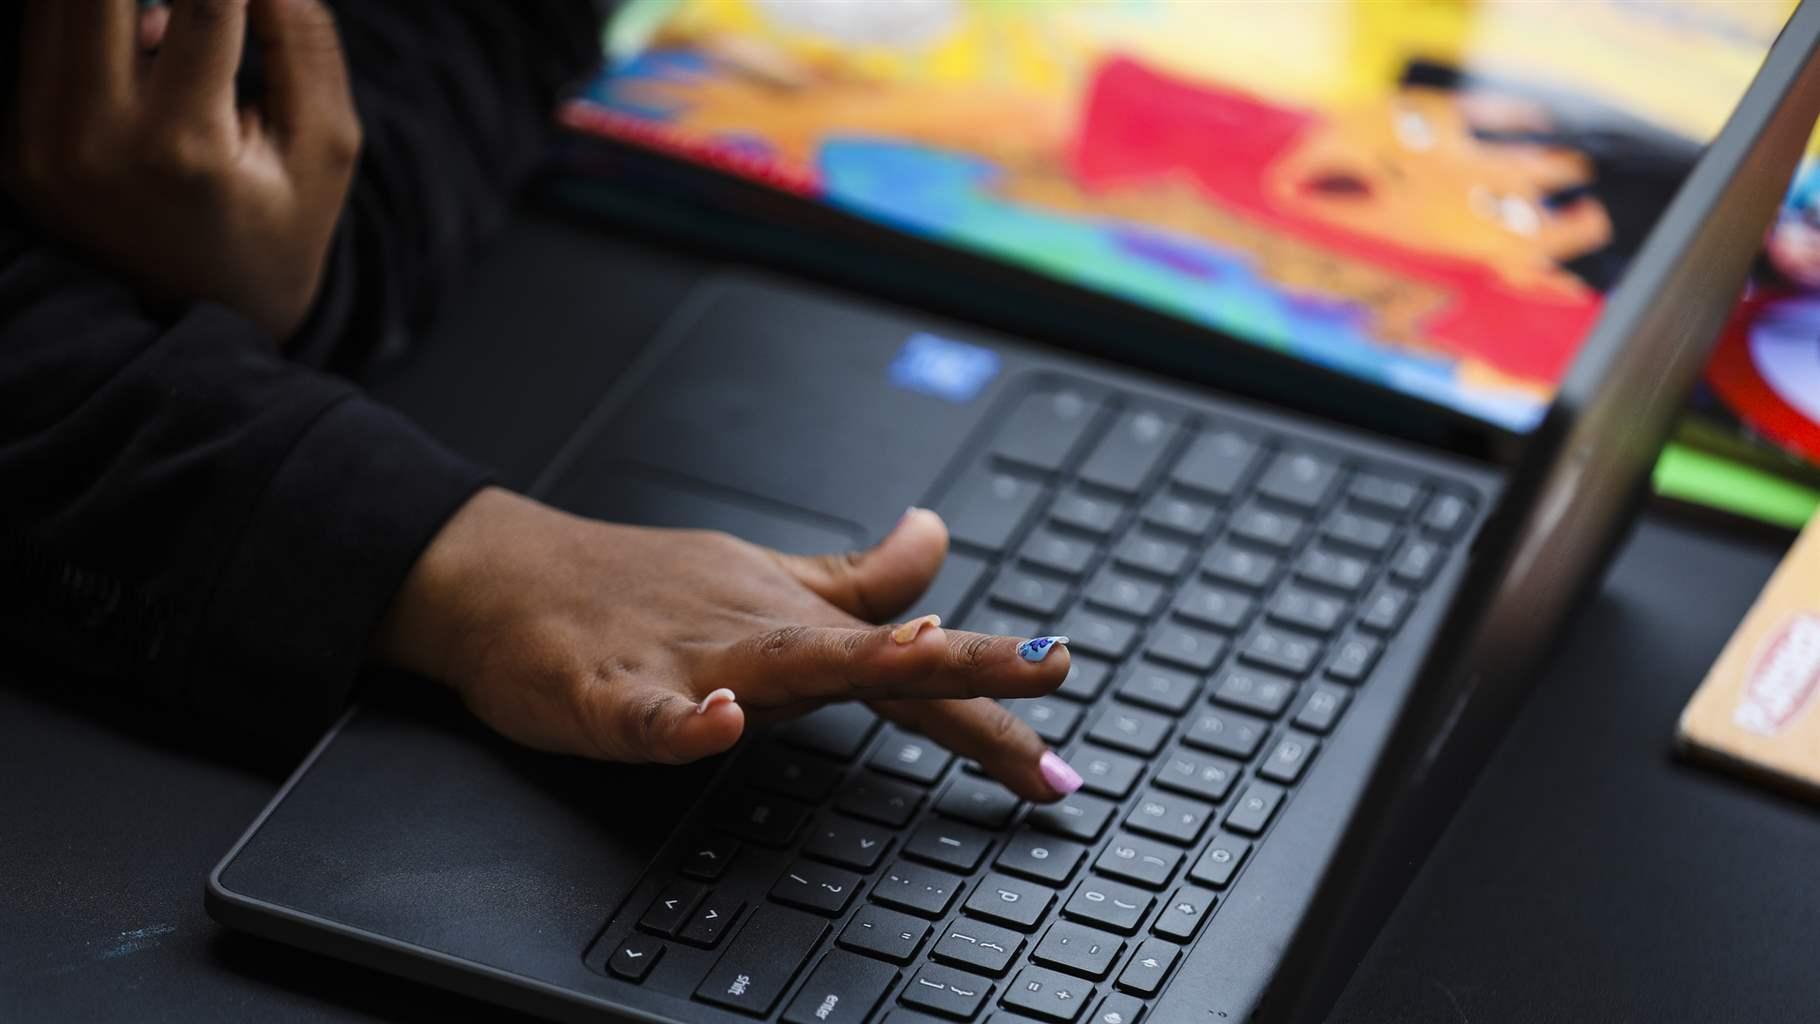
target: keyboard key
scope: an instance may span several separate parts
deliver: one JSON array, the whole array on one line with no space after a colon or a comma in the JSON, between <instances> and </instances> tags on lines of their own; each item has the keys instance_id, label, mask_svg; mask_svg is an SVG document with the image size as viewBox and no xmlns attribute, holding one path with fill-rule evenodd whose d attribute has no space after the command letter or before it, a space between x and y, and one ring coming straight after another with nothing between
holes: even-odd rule
<instances>
[{"instance_id":1,"label":"keyboard key","mask_svg":"<svg viewBox=\"0 0 1820 1024\"><path fill-rule=\"evenodd\" d=\"M1381 583L1365 603L1360 619L1360 627L1381 634L1393 633L1400 627L1413 602L1413 596L1407 591L1386 583Z\"/></svg>"},{"instance_id":2,"label":"keyboard key","mask_svg":"<svg viewBox=\"0 0 1820 1024\"><path fill-rule=\"evenodd\" d=\"M1017 810L1020 800L998 783L958 773L935 804L937 813L986 828L999 828L1006 824Z\"/></svg>"},{"instance_id":3,"label":"keyboard key","mask_svg":"<svg viewBox=\"0 0 1820 1024\"><path fill-rule=\"evenodd\" d=\"M1078 474L1082 480L1122 493L1133 494L1139 491L1172 442L1175 434L1176 424L1173 419L1151 409L1129 409L1120 413L1081 466Z\"/></svg>"},{"instance_id":4,"label":"keyboard key","mask_svg":"<svg viewBox=\"0 0 1820 1024\"><path fill-rule=\"evenodd\" d=\"M1124 941L1115 935L1080 924L1063 920L1051 925L1032 953L1031 960L1080 976L1093 979L1105 978L1125 947Z\"/></svg>"},{"instance_id":5,"label":"keyboard key","mask_svg":"<svg viewBox=\"0 0 1820 1024\"><path fill-rule=\"evenodd\" d=\"M1193 886L1182 886L1176 890L1164 907L1152 929L1154 934L1175 942L1185 943L1191 940L1200 925L1212 908L1216 900L1215 893Z\"/></svg>"},{"instance_id":6,"label":"keyboard key","mask_svg":"<svg viewBox=\"0 0 1820 1024\"><path fill-rule=\"evenodd\" d=\"M1215 684L1212 698L1216 703L1272 718L1281 715L1295 695L1296 685L1295 681L1247 668L1231 668L1222 673Z\"/></svg>"},{"instance_id":7,"label":"keyboard key","mask_svg":"<svg viewBox=\"0 0 1820 1024\"><path fill-rule=\"evenodd\" d=\"M1087 848L1078 844L1025 830L1019 832L1010 839L995 861L995 866L1009 873L1058 886L1066 882L1084 857Z\"/></svg>"},{"instance_id":8,"label":"keyboard key","mask_svg":"<svg viewBox=\"0 0 1820 1024\"><path fill-rule=\"evenodd\" d=\"M1305 509L1316 509L1323 505L1339 474L1339 464L1331 458L1306 451L1285 451L1277 454L1258 482L1257 489L1259 493L1276 500Z\"/></svg>"},{"instance_id":9,"label":"keyboard key","mask_svg":"<svg viewBox=\"0 0 1820 1024\"><path fill-rule=\"evenodd\" d=\"M1083 789L1088 792L1121 800L1129 794L1145 766L1142 761L1095 747L1082 746L1070 759L1070 763L1083 776Z\"/></svg>"},{"instance_id":10,"label":"keyboard key","mask_svg":"<svg viewBox=\"0 0 1820 1024\"><path fill-rule=\"evenodd\" d=\"M1155 780L1158 786L1211 802L1218 802L1224 799L1242 771L1240 763L1216 756L1179 748L1162 763Z\"/></svg>"},{"instance_id":11,"label":"keyboard key","mask_svg":"<svg viewBox=\"0 0 1820 1024\"><path fill-rule=\"evenodd\" d=\"M1243 628L1255 609L1256 603L1253 599L1238 591L1196 581L1188 584L1179 592L1173 611L1180 618L1227 632L1235 632Z\"/></svg>"},{"instance_id":12,"label":"keyboard key","mask_svg":"<svg viewBox=\"0 0 1820 1024\"><path fill-rule=\"evenodd\" d=\"M783 1016L784 1024L863 1024L899 979L899 972L888 965L835 950L824 957L798 992Z\"/></svg>"},{"instance_id":13,"label":"keyboard key","mask_svg":"<svg viewBox=\"0 0 1820 1024\"><path fill-rule=\"evenodd\" d=\"M1069 588L1057 580L1012 568L1001 571L990 591L992 602L1046 619L1055 615L1069 598Z\"/></svg>"},{"instance_id":14,"label":"keyboard key","mask_svg":"<svg viewBox=\"0 0 1820 1024\"><path fill-rule=\"evenodd\" d=\"M1142 514L1144 522L1156 528L1197 539L1203 536L1213 527L1217 514L1213 505L1166 491L1159 491L1146 505Z\"/></svg>"},{"instance_id":15,"label":"keyboard key","mask_svg":"<svg viewBox=\"0 0 1820 1024\"><path fill-rule=\"evenodd\" d=\"M908 856L964 873L970 872L978 867L993 839L990 833L961 823L927 819L919 826L905 845L904 850Z\"/></svg>"},{"instance_id":16,"label":"keyboard key","mask_svg":"<svg viewBox=\"0 0 1820 1024\"><path fill-rule=\"evenodd\" d=\"M1170 719L1151 713L1114 705L1106 708L1089 731L1088 738L1099 744L1146 757L1153 756L1162 746L1173 724Z\"/></svg>"},{"instance_id":17,"label":"keyboard key","mask_svg":"<svg viewBox=\"0 0 1820 1024\"><path fill-rule=\"evenodd\" d=\"M953 539L992 552L1004 552L1015 539L1021 528L1045 497L1045 489L1036 482L981 463L968 470L955 484L939 508Z\"/></svg>"},{"instance_id":18,"label":"keyboard key","mask_svg":"<svg viewBox=\"0 0 1820 1024\"><path fill-rule=\"evenodd\" d=\"M1419 494L1419 488L1413 483L1402 479L1363 473L1354 477L1348 491L1350 499L1356 504L1390 513L1399 518L1412 509Z\"/></svg>"},{"instance_id":19,"label":"keyboard key","mask_svg":"<svg viewBox=\"0 0 1820 1024\"><path fill-rule=\"evenodd\" d=\"M1163 601L1166 592L1162 584L1125 573L1108 566L1099 571L1084 592L1085 600L1095 607L1142 619L1151 617Z\"/></svg>"},{"instance_id":20,"label":"keyboard key","mask_svg":"<svg viewBox=\"0 0 1820 1024\"><path fill-rule=\"evenodd\" d=\"M1145 652L1148 657L1199 673L1210 671L1224 654L1227 644L1220 636L1174 621L1160 623L1153 631Z\"/></svg>"},{"instance_id":21,"label":"keyboard key","mask_svg":"<svg viewBox=\"0 0 1820 1024\"><path fill-rule=\"evenodd\" d=\"M1011 982L1002 1001L1004 1005L1041 1020L1069 1024L1076 1020L1093 998L1096 989L1089 983L1038 967L1025 967Z\"/></svg>"},{"instance_id":22,"label":"keyboard key","mask_svg":"<svg viewBox=\"0 0 1820 1024\"><path fill-rule=\"evenodd\" d=\"M1138 627L1135 623L1097 612L1078 604L1055 626L1055 632L1069 637L1071 652L1076 650L1114 661L1123 660L1136 642Z\"/></svg>"},{"instance_id":23,"label":"keyboard key","mask_svg":"<svg viewBox=\"0 0 1820 1024\"><path fill-rule=\"evenodd\" d=\"M1114 804L1077 792L1056 803L1034 808L1025 820L1029 826L1054 835L1083 842L1090 842L1097 838L1117 808Z\"/></svg>"},{"instance_id":24,"label":"keyboard key","mask_svg":"<svg viewBox=\"0 0 1820 1024\"><path fill-rule=\"evenodd\" d=\"M1322 526L1322 535L1328 543L1352 549L1373 556L1381 554L1388 548L1395 535L1396 527L1391 523L1360 512L1340 511L1331 516Z\"/></svg>"},{"instance_id":25,"label":"keyboard key","mask_svg":"<svg viewBox=\"0 0 1820 1024\"><path fill-rule=\"evenodd\" d=\"M767 744L746 757L742 764L744 776L754 788L776 793L809 803L819 803L832 793L842 774L839 767L813 755Z\"/></svg>"},{"instance_id":26,"label":"keyboard key","mask_svg":"<svg viewBox=\"0 0 1820 1024\"><path fill-rule=\"evenodd\" d=\"M847 784L835 806L843 813L893 827L903 827L914 814L922 798L922 790L917 787L872 774L861 774Z\"/></svg>"},{"instance_id":27,"label":"keyboard key","mask_svg":"<svg viewBox=\"0 0 1820 1024\"><path fill-rule=\"evenodd\" d=\"M887 731L885 737L870 757L868 763L873 769L917 783L927 785L939 778L952 759L952 755L928 738L894 728Z\"/></svg>"},{"instance_id":28,"label":"keyboard key","mask_svg":"<svg viewBox=\"0 0 1820 1024\"><path fill-rule=\"evenodd\" d=\"M1001 976L1021 951L1026 940L1023 936L1009 929L985 922L966 919L956 919L931 951L931 958L974 972L994 976Z\"/></svg>"},{"instance_id":29,"label":"keyboard key","mask_svg":"<svg viewBox=\"0 0 1820 1024\"><path fill-rule=\"evenodd\" d=\"M771 889L769 898L782 903L829 916L840 916L863 881L860 876L807 861L799 861L792 865Z\"/></svg>"},{"instance_id":30,"label":"keyboard key","mask_svg":"<svg viewBox=\"0 0 1820 1024\"><path fill-rule=\"evenodd\" d=\"M1100 401L1068 386L1031 392L1024 397L998 427L992 443L992 451L1000 456L1045 471L1054 472L1064 468L1094 421L1101 407Z\"/></svg>"},{"instance_id":31,"label":"keyboard key","mask_svg":"<svg viewBox=\"0 0 1820 1024\"><path fill-rule=\"evenodd\" d=\"M993 921L1024 931L1032 930L1046 915L1055 898L1054 890L992 871L979 881L963 908L968 915Z\"/></svg>"},{"instance_id":32,"label":"keyboard key","mask_svg":"<svg viewBox=\"0 0 1820 1024\"><path fill-rule=\"evenodd\" d=\"M1248 760L1262 744L1266 730L1264 723L1227 711L1201 713L1195 717L1182 741L1194 746L1241 760Z\"/></svg>"},{"instance_id":33,"label":"keyboard key","mask_svg":"<svg viewBox=\"0 0 1820 1024\"><path fill-rule=\"evenodd\" d=\"M1413 587L1422 587L1432 578L1443 556L1443 549L1433 542L1412 537L1405 541L1390 564L1391 577L1404 584Z\"/></svg>"},{"instance_id":34,"label":"keyboard key","mask_svg":"<svg viewBox=\"0 0 1820 1024\"><path fill-rule=\"evenodd\" d=\"M1138 661L1125 672L1116 693L1122 700L1177 716L1193 704L1201 686L1199 677L1168 668Z\"/></svg>"},{"instance_id":35,"label":"keyboard key","mask_svg":"<svg viewBox=\"0 0 1820 1024\"><path fill-rule=\"evenodd\" d=\"M1358 557L1312 548L1303 554L1296 564L1295 574L1299 579L1351 595L1362 587L1370 572L1370 564Z\"/></svg>"},{"instance_id":36,"label":"keyboard key","mask_svg":"<svg viewBox=\"0 0 1820 1024\"><path fill-rule=\"evenodd\" d=\"M855 913L837 940L839 946L898 964L909 963L928 934L930 925L916 918L872 904L863 904Z\"/></svg>"},{"instance_id":37,"label":"keyboard key","mask_svg":"<svg viewBox=\"0 0 1820 1024\"><path fill-rule=\"evenodd\" d=\"M620 978L635 983L640 982L665 952L664 944L642 936L630 935L617 946L605 965L611 973Z\"/></svg>"},{"instance_id":38,"label":"keyboard key","mask_svg":"<svg viewBox=\"0 0 1820 1024\"><path fill-rule=\"evenodd\" d=\"M1054 695L1064 697L1074 701L1087 702L1097 700L1110 677L1111 667L1108 663L1071 652L1070 672Z\"/></svg>"},{"instance_id":39,"label":"keyboard key","mask_svg":"<svg viewBox=\"0 0 1820 1024\"><path fill-rule=\"evenodd\" d=\"M1345 618L1348 608L1345 600L1293 585L1282 588L1271 601L1267 615L1272 622L1293 627L1321 636L1326 636L1333 632Z\"/></svg>"},{"instance_id":40,"label":"keyboard key","mask_svg":"<svg viewBox=\"0 0 1820 1024\"><path fill-rule=\"evenodd\" d=\"M1248 502L1234 514L1229 527L1230 535L1260 546L1277 551L1287 551L1295 547L1306 525L1306 521L1299 516L1271 509L1255 501Z\"/></svg>"},{"instance_id":41,"label":"keyboard key","mask_svg":"<svg viewBox=\"0 0 1820 1024\"><path fill-rule=\"evenodd\" d=\"M689 882L675 881L666 886L640 918L637 926L642 930L665 936L673 936L690 918L691 912L708 891L706 887Z\"/></svg>"},{"instance_id":42,"label":"keyboard key","mask_svg":"<svg viewBox=\"0 0 1820 1024\"><path fill-rule=\"evenodd\" d=\"M1064 914L1073 919L1086 922L1126 935L1133 934L1154 904L1154 896L1147 892L1121 883L1090 876L1079 883L1064 908Z\"/></svg>"},{"instance_id":43,"label":"keyboard key","mask_svg":"<svg viewBox=\"0 0 1820 1024\"><path fill-rule=\"evenodd\" d=\"M1264 830L1285 793L1282 789L1266 783L1254 782L1245 789L1229 811L1224 822L1226 828L1248 835L1256 836Z\"/></svg>"},{"instance_id":44,"label":"keyboard key","mask_svg":"<svg viewBox=\"0 0 1820 1024\"><path fill-rule=\"evenodd\" d=\"M1070 491L1057 498L1049 513L1053 521L1102 538L1110 535L1119 523L1126 508L1122 501L1093 494L1076 489Z\"/></svg>"},{"instance_id":45,"label":"keyboard key","mask_svg":"<svg viewBox=\"0 0 1820 1024\"><path fill-rule=\"evenodd\" d=\"M710 971L695 992L696 998L757 1016L767 1016L789 982L830 929L824 918L771 904L760 906L747 926Z\"/></svg>"},{"instance_id":46,"label":"keyboard key","mask_svg":"<svg viewBox=\"0 0 1820 1024\"><path fill-rule=\"evenodd\" d=\"M1231 497L1246 479L1258 458L1260 446L1252 440L1230 430L1217 430L1199 434L1173 468L1171 475L1177 484L1223 499Z\"/></svg>"},{"instance_id":47,"label":"keyboard key","mask_svg":"<svg viewBox=\"0 0 1820 1024\"><path fill-rule=\"evenodd\" d=\"M869 871L876 867L889 847L892 836L888 831L869 824L840 816L827 816L819 823L802 851L808 856L861 871Z\"/></svg>"},{"instance_id":48,"label":"keyboard key","mask_svg":"<svg viewBox=\"0 0 1820 1024\"><path fill-rule=\"evenodd\" d=\"M1114 836L1094 864L1098 873L1149 888L1160 889L1166 884L1180 865L1183 856L1181 852L1154 842L1122 833Z\"/></svg>"},{"instance_id":49,"label":"keyboard key","mask_svg":"<svg viewBox=\"0 0 1820 1024\"><path fill-rule=\"evenodd\" d=\"M1125 821L1125 827L1139 833L1183 845L1191 845L1214 814L1213 806L1191 798L1152 789L1140 799Z\"/></svg>"},{"instance_id":50,"label":"keyboard key","mask_svg":"<svg viewBox=\"0 0 1820 1024\"><path fill-rule=\"evenodd\" d=\"M1004 636L1026 637L1040 635L1046 631L1041 627L1044 620L990 603L985 603L973 608L962 625L967 631Z\"/></svg>"},{"instance_id":51,"label":"keyboard key","mask_svg":"<svg viewBox=\"0 0 1820 1024\"><path fill-rule=\"evenodd\" d=\"M1142 996L1152 996L1161 989L1164 980L1180 954L1180 948L1172 944L1155 939L1146 939L1141 942L1115 984L1121 989Z\"/></svg>"},{"instance_id":52,"label":"keyboard key","mask_svg":"<svg viewBox=\"0 0 1820 1024\"><path fill-rule=\"evenodd\" d=\"M1433 494L1426 505L1420 521L1424 530L1450 540L1459 533L1470 516L1471 506L1463 496L1443 490Z\"/></svg>"},{"instance_id":53,"label":"keyboard key","mask_svg":"<svg viewBox=\"0 0 1820 1024\"><path fill-rule=\"evenodd\" d=\"M1133 997L1115 992L1107 995L1096 1008L1087 1024L1136 1024L1144 1013L1145 1005Z\"/></svg>"},{"instance_id":54,"label":"keyboard key","mask_svg":"<svg viewBox=\"0 0 1820 1024\"><path fill-rule=\"evenodd\" d=\"M855 702L840 702L827 705L793 720L780 729L779 735L783 742L806 749L843 761L850 761L866 744L879 724L877 717L862 704Z\"/></svg>"},{"instance_id":55,"label":"keyboard key","mask_svg":"<svg viewBox=\"0 0 1820 1024\"><path fill-rule=\"evenodd\" d=\"M1164 577L1173 577L1179 574L1188 562L1189 549L1180 542L1136 531L1126 535L1113 552L1114 561L1126 568Z\"/></svg>"},{"instance_id":56,"label":"keyboard key","mask_svg":"<svg viewBox=\"0 0 1820 1024\"><path fill-rule=\"evenodd\" d=\"M932 964L920 968L900 997L901 1003L965 1021L971 1019L991 995L994 986L989 979L951 968Z\"/></svg>"},{"instance_id":57,"label":"keyboard key","mask_svg":"<svg viewBox=\"0 0 1820 1024\"><path fill-rule=\"evenodd\" d=\"M1202 564L1203 572L1215 579L1250 590L1261 590L1267 586L1277 571L1278 563L1274 557L1236 547L1222 540L1210 549Z\"/></svg>"},{"instance_id":58,"label":"keyboard key","mask_svg":"<svg viewBox=\"0 0 1820 1024\"><path fill-rule=\"evenodd\" d=\"M1297 727L1319 734L1325 734L1333 728L1351 696L1344 690L1327 684L1317 684L1311 691L1294 717L1293 722Z\"/></svg>"},{"instance_id":59,"label":"keyboard key","mask_svg":"<svg viewBox=\"0 0 1820 1024\"><path fill-rule=\"evenodd\" d=\"M724 872L739 849L737 841L722 836L704 835L691 841L682 851L679 870L689 877L707 881L717 880Z\"/></svg>"},{"instance_id":60,"label":"keyboard key","mask_svg":"<svg viewBox=\"0 0 1820 1024\"><path fill-rule=\"evenodd\" d=\"M1019 551L1019 558L1021 562L1048 570L1072 579L1082 576L1097 553L1097 546L1091 541L1044 527L1034 532Z\"/></svg>"},{"instance_id":61,"label":"keyboard key","mask_svg":"<svg viewBox=\"0 0 1820 1024\"><path fill-rule=\"evenodd\" d=\"M963 552L949 551L936 576L917 604L918 612L939 614L945 621L958 622L992 567L989 562Z\"/></svg>"},{"instance_id":62,"label":"keyboard key","mask_svg":"<svg viewBox=\"0 0 1820 1024\"><path fill-rule=\"evenodd\" d=\"M677 936L683 942L706 948L715 946L737 920L744 907L744 902L711 891L701 902Z\"/></svg>"},{"instance_id":63,"label":"keyboard key","mask_svg":"<svg viewBox=\"0 0 1820 1024\"><path fill-rule=\"evenodd\" d=\"M1318 641L1270 628L1260 628L1253 631L1240 653L1240 657L1250 663L1298 677L1306 675L1319 657L1321 645Z\"/></svg>"},{"instance_id":64,"label":"keyboard key","mask_svg":"<svg viewBox=\"0 0 1820 1024\"><path fill-rule=\"evenodd\" d=\"M1370 672L1380 653L1382 645L1379 641L1361 635L1354 635L1337 645L1325 669L1325 675L1337 681L1352 684L1360 683Z\"/></svg>"},{"instance_id":65,"label":"keyboard key","mask_svg":"<svg viewBox=\"0 0 1820 1024\"><path fill-rule=\"evenodd\" d=\"M1228 886L1249 852L1250 842L1236 836L1221 833L1215 835L1189 874L1193 881L1216 888L1224 888Z\"/></svg>"},{"instance_id":66,"label":"keyboard key","mask_svg":"<svg viewBox=\"0 0 1820 1024\"><path fill-rule=\"evenodd\" d=\"M1008 700L1003 702L1007 709L1027 724L1045 741L1053 746L1065 743L1071 735L1084 713L1080 707L1049 697L1028 699Z\"/></svg>"},{"instance_id":67,"label":"keyboard key","mask_svg":"<svg viewBox=\"0 0 1820 1024\"><path fill-rule=\"evenodd\" d=\"M1289 733L1282 737L1259 767L1258 773L1261 778L1288 785L1297 781L1318 748L1318 741L1310 737Z\"/></svg>"},{"instance_id":68,"label":"keyboard key","mask_svg":"<svg viewBox=\"0 0 1820 1024\"><path fill-rule=\"evenodd\" d=\"M789 845L807 818L810 810L808 806L778 797L762 796L751 791L723 798L714 818L718 827L756 845L777 848Z\"/></svg>"},{"instance_id":69,"label":"keyboard key","mask_svg":"<svg viewBox=\"0 0 1820 1024\"><path fill-rule=\"evenodd\" d=\"M872 900L926 917L935 918L945 913L963 882L962 878L948 873L899 860L873 887Z\"/></svg>"}]
</instances>

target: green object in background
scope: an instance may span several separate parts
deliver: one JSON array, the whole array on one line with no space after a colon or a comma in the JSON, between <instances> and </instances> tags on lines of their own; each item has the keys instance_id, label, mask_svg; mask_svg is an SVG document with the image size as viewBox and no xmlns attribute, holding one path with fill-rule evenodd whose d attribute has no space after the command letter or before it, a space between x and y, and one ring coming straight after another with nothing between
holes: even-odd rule
<instances>
[{"instance_id":1,"label":"green object in background","mask_svg":"<svg viewBox=\"0 0 1820 1024\"><path fill-rule=\"evenodd\" d=\"M1709 507L1792 529L1800 529L1820 505L1820 490L1784 479L1772 473L1724 457L1696 450L1678 442L1666 446L1654 469L1653 482L1657 495Z\"/></svg>"}]
</instances>

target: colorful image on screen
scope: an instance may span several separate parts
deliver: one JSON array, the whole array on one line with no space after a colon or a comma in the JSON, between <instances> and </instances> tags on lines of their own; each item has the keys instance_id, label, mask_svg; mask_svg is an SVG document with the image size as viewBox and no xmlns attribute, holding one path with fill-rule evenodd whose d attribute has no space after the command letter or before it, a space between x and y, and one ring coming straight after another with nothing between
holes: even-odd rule
<instances>
[{"instance_id":1,"label":"colorful image on screen","mask_svg":"<svg viewBox=\"0 0 1820 1024\"><path fill-rule=\"evenodd\" d=\"M609 28L605 69L563 112L567 124L720 169L942 244L968 249L1432 401L1516 431L1534 425L1630 257L1748 84L1792 3L1428 2L1195 3L1172 0L995 3L951 0L632 0Z\"/></svg>"}]
</instances>

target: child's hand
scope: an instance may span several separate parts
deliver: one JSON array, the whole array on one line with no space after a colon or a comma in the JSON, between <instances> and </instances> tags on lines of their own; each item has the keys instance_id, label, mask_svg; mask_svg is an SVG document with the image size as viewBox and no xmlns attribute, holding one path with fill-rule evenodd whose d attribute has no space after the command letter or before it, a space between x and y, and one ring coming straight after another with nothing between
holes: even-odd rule
<instances>
[{"instance_id":1,"label":"child's hand","mask_svg":"<svg viewBox=\"0 0 1820 1024\"><path fill-rule=\"evenodd\" d=\"M283 341L297 331L315 298L328 248L352 179L361 137L336 28L319 0L180 0L166 15L154 9L142 18L136 0L30 0L22 37L18 105L8 126L8 185L45 228L87 251L157 299L210 299L234 308ZM264 90L258 106L241 107L234 86L249 22L264 61Z\"/></svg>"},{"instance_id":2,"label":"child's hand","mask_svg":"<svg viewBox=\"0 0 1820 1024\"><path fill-rule=\"evenodd\" d=\"M623 761L687 762L729 749L747 724L801 714L831 701L864 700L880 714L977 761L1021 797L1047 802L1078 788L1079 779L1024 723L988 697L1038 697L1053 690L1066 676L1070 658L1061 643L1020 649L1021 639L949 631L915 620L901 626L868 624L903 613L924 590L945 556L947 535L937 515L913 510L879 546L859 554L813 558L790 557L717 533L625 527L574 517L500 489L480 493L452 519L414 568L379 638L379 653L390 662L456 686L473 712L507 736L537 748Z\"/></svg>"}]
</instances>

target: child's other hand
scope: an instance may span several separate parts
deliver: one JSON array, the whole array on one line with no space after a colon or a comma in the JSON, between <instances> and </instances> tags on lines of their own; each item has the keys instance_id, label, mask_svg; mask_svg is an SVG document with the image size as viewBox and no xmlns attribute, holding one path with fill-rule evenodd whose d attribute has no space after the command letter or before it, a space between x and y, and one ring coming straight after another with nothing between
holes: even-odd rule
<instances>
[{"instance_id":1,"label":"child's other hand","mask_svg":"<svg viewBox=\"0 0 1820 1024\"><path fill-rule=\"evenodd\" d=\"M361 135L335 25L320 0L180 0L166 13L155 8L142 14L135 0L29 0L24 23L17 108L8 127L8 185L42 226L86 251L156 299L210 299L234 308L283 341L302 325L320 284L327 252L357 163ZM256 106L240 106L235 83L249 25L264 62L264 93Z\"/></svg>"},{"instance_id":2,"label":"child's other hand","mask_svg":"<svg viewBox=\"0 0 1820 1024\"><path fill-rule=\"evenodd\" d=\"M978 762L1024 799L1050 801L1072 792L1081 780L1021 721L991 698L1034 697L1050 692L1066 677L1071 659L1061 643L1021 648L1023 639L951 631L914 620L900 626L870 624L903 614L924 591L946 555L947 531L935 513L913 509L881 544L862 553L814 558L788 556L717 533L628 527L578 518L502 490L486 489L454 516L414 567L378 639L385 660L454 685L474 712L505 735L534 747L621 761L682 763L725 751L737 742L748 720L765 721L798 715L832 701L863 700L881 715Z\"/></svg>"}]
</instances>

